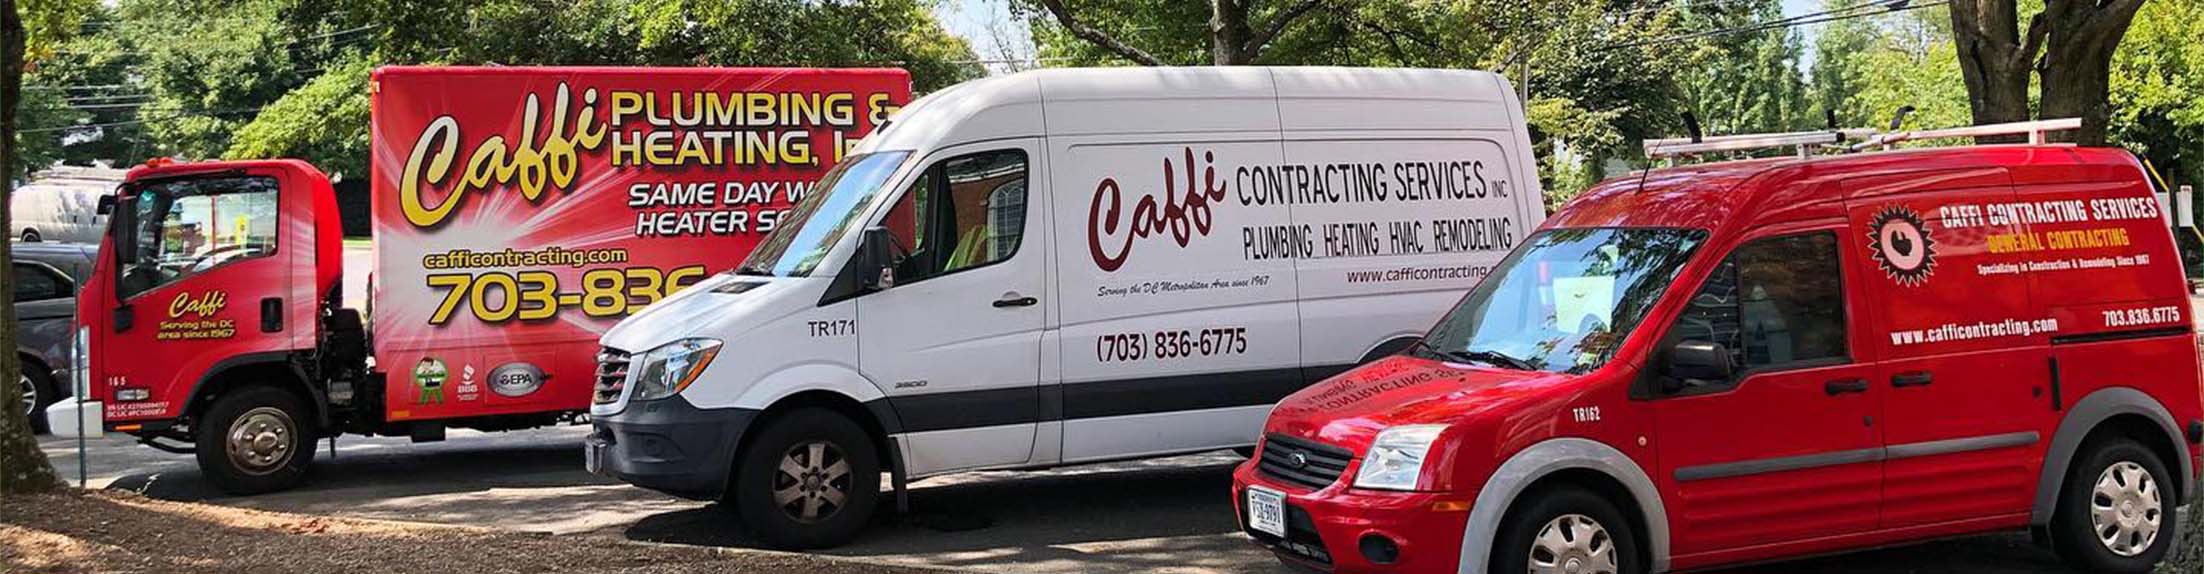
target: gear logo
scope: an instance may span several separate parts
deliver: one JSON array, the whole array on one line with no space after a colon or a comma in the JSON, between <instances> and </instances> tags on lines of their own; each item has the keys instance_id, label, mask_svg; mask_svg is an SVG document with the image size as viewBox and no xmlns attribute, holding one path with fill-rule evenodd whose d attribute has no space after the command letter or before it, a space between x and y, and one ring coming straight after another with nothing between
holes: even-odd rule
<instances>
[{"instance_id":1,"label":"gear logo","mask_svg":"<svg viewBox=\"0 0 2204 574\"><path fill-rule=\"evenodd\" d=\"M1895 282L1908 287L1921 286L1931 277L1935 266L1936 244L1923 220L1913 210L1893 205L1877 213L1869 227L1870 253L1877 263Z\"/></svg>"}]
</instances>

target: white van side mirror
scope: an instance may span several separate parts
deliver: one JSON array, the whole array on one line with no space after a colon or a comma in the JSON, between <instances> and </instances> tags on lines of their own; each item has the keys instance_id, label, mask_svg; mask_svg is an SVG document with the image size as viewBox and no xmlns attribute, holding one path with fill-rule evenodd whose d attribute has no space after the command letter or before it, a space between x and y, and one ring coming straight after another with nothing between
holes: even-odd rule
<instances>
[{"instance_id":1,"label":"white van side mirror","mask_svg":"<svg viewBox=\"0 0 2204 574\"><path fill-rule=\"evenodd\" d=\"M894 283L895 253L897 242L887 228L882 226L873 226L864 230L858 255L860 259L859 272L863 274L863 285L868 289L884 289L892 287Z\"/></svg>"}]
</instances>

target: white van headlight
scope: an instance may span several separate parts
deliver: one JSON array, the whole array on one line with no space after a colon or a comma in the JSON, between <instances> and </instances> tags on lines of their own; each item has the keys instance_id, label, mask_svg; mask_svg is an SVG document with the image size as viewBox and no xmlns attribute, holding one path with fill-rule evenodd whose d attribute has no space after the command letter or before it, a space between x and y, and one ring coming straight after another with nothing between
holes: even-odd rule
<instances>
[{"instance_id":1,"label":"white van headlight","mask_svg":"<svg viewBox=\"0 0 2204 574\"><path fill-rule=\"evenodd\" d=\"M649 400L669 397L680 392L696 380L722 347L720 339L692 338L677 341L648 351L636 360L637 369L633 377L634 390L630 398L634 400Z\"/></svg>"},{"instance_id":2,"label":"white van headlight","mask_svg":"<svg viewBox=\"0 0 2204 574\"><path fill-rule=\"evenodd\" d=\"M1391 490L1415 490L1423 473L1424 465L1431 448L1446 425L1408 425L1389 428L1380 432L1362 461L1353 486L1359 488Z\"/></svg>"}]
</instances>

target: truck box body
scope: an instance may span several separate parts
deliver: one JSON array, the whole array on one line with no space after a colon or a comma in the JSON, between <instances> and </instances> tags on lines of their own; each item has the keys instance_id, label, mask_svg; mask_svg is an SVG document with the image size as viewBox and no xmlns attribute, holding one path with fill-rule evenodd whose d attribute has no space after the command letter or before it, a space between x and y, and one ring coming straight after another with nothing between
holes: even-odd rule
<instances>
[{"instance_id":1,"label":"truck box body","mask_svg":"<svg viewBox=\"0 0 2204 574\"><path fill-rule=\"evenodd\" d=\"M589 405L598 336L631 311L740 261L794 201L854 143L910 97L908 74L898 70L529 68L394 67L378 70L373 83L373 217L375 260L370 307L375 357L386 374L386 417L392 421L580 410Z\"/></svg>"}]
</instances>

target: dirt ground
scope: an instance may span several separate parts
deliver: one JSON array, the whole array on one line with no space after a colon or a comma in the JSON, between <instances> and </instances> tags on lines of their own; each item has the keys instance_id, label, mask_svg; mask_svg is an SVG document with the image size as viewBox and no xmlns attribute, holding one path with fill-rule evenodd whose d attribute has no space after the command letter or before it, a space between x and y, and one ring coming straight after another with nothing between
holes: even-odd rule
<instances>
[{"instance_id":1,"label":"dirt ground","mask_svg":"<svg viewBox=\"0 0 2204 574\"><path fill-rule=\"evenodd\" d=\"M462 527L301 515L157 500L115 491L69 493L0 499L0 572L51 573L345 573L465 572L475 574L560 572L565 573L683 573L810 572L840 574L918 574L938 571L784 553L632 543L609 538L544 535Z\"/></svg>"}]
</instances>

